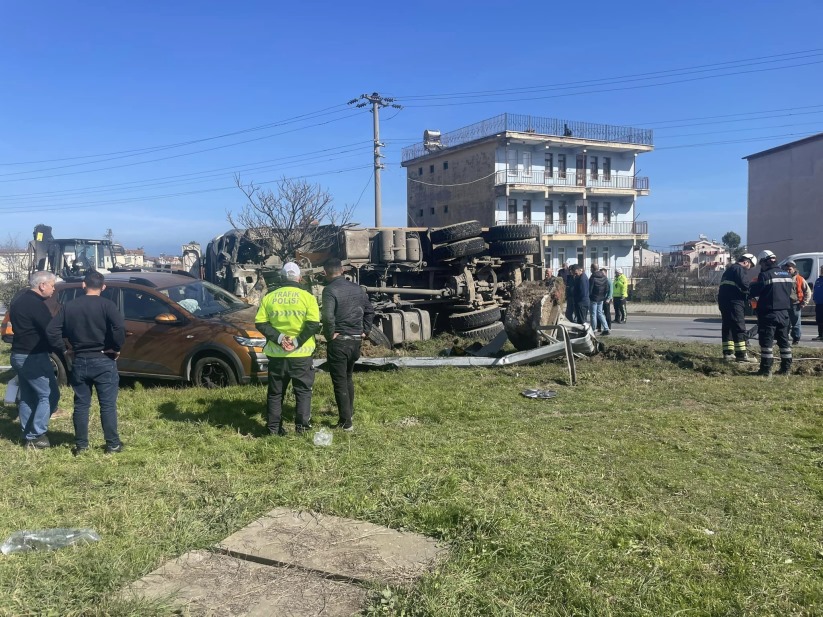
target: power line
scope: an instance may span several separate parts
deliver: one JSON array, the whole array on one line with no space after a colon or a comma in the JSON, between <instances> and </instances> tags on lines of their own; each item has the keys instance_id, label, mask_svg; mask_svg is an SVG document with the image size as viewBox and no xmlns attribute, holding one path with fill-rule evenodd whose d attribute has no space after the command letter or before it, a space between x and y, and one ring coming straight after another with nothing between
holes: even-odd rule
<instances>
[{"instance_id":1,"label":"power line","mask_svg":"<svg viewBox=\"0 0 823 617\"><path fill-rule=\"evenodd\" d=\"M747 115L753 115L797 110L808 109L816 109L823 108L823 105L812 105L808 106L794 107L747 112L742 112L731 114L676 119L650 122L628 123L633 126L646 127L651 127L660 124L667 124L675 122L690 122L696 120L709 120L721 118L729 118ZM673 127L661 127L656 130L660 130ZM742 119L739 121L745 121L748 119Z\"/></svg>"},{"instance_id":2,"label":"power line","mask_svg":"<svg viewBox=\"0 0 823 617\"><path fill-rule=\"evenodd\" d=\"M772 139L790 137L799 137L800 139L820 134L819 130L811 133L786 133L777 135L773 135L761 137L732 140L699 143L695 144L687 144L671 146L655 147L656 151L691 148L704 147L718 145L723 145L761 141Z\"/></svg>"},{"instance_id":3,"label":"power line","mask_svg":"<svg viewBox=\"0 0 823 617\"><path fill-rule=\"evenodd\" d=\"M29 165L76 160L105 157L127 154L134 156L141 154L195 144L275 127L302 120L330 114L324 112L344 106L340 104L330 107L274 122L209 137L149 147L90 155L20 162L0 163L0 166L16 166ZM88 164L115 159L104 159L97 161L93 161Z\"/></svg>"}]
</instances>

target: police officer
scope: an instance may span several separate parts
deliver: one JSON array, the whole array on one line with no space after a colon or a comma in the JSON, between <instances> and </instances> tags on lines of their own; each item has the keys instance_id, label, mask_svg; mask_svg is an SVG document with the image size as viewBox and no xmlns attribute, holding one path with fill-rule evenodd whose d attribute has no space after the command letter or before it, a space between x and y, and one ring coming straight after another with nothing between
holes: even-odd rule
<instances>
[{"instance_id":1,"label":"police officer","mask_svg":"<svg viewBox=\"0 0 823 617\"><path fill-rule=\"evenodd\" d=\"M302 279L299 266L292 261L283 266L281 274L285 281L284 285L267 294L261 302L256 318L256 328L268 339L263 351L269 357L267 402L268 428L271 435L285 436L287 432L282 425L282 399L288 384L292 383L296 401L295 423L297 433L303 433L311 428L311 400L314 377L312 358L316 346L314 334L320 330L319 306L315 297L298 285Z\"/></svg>"},{"instance_id":2,"label":"police officer","mask_svg":"<svg viewBox=\"0 0 823 617\"><path fill-rule=\"evenodd\" d=\"M777 266L775 254L769 250L764 250L759 254L760 266L760 273L756 281L750 285L750 296L758 298L757 310L759 337L761 353L760 369L757 375L770 376L773 363L773 343L776 338L780 351L781 364L778 374L789 375L792 363L792 352L789 334L789 311L791 307L791 289L795 284L794 280L786 270Z\"/></svg>"},{"instance_id":3,"label":"police officer","mask_svg":"<svg viewBox=\"0 0 823 617\"><path fill-rule=\"evenodd\" d=\"M343 277L342 264L338 258L331 258L324 265L325 275L328 282L322 293L323 308L322 312L323 332L327 342L327 363L332 381L339 419L337 427L347 431L354 430L352 421L354 397L353 371L355 363L360 356L361 343L371 331L374 317L374 309L366 294L361 287Z\"/></svg>"},{"instance_id":4,"label":"police officer","mask_svg":"<svg viewBox=\"0 0 823 617\"><path fill-rule=\"evenodd\" d=\"M745 306L748 299L750 282L746 272L757 264L757 258L749 252L740 256L735 264L728 268L722 276L719 288L717 300L722 318L722 340L723 360L729 361L735 360L742 363L755 361L747 353L745 314Z\"/></svg>"}]
</instances>

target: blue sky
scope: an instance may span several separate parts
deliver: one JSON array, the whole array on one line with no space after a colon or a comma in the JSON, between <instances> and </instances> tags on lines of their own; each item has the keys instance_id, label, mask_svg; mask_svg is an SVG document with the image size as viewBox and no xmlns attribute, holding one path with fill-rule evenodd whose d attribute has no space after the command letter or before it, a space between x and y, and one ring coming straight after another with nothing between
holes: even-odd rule
<instances>
[{"instance_id":1,"label":"blue sky","mask_svg":"<svg viewBox=\"0 0 823 617\"><path fill-rule=\"evenodd\" d=\"M387 167L382 176L384 225L405 225L405 177L399 149L420 139L425 128L447 131L505 112L654 128L656 151L639 157L639 175L650 176L651 196L638 199L637 219L650 221L651 245L662 248L704 234L718 238L731 229L745 237L747 168L743 156L823 130L823 3L813 0L666 3L641 0L629 3L591 1L568 6L544 2L498 3L420 0L412 3L268 2L6 2L0 3L0 241L10 234L25 244L37 222L51 223L57 236L101 237L108 227L128 247L142 246L151 253L175 253L189 240L204 242L229 228L225 213L241 209L244 197L232 184L237 171L244 180L266 183L284 176L305 176L329 190L339 204L356 204L356 221L373 224L371 114L346 107L346 101L371 91L395 97L405 108L380 114ZM494 97L439 98L435 95L496 90Z\"/></svg>"}]
</instances>

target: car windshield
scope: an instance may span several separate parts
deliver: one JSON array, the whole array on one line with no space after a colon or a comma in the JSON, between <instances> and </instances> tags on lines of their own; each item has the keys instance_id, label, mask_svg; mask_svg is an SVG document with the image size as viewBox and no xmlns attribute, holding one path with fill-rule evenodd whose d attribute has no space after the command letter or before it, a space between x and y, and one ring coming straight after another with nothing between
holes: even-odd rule
<instances>
[{"instance_id":1,"label":"car windshield","mask_svg":"<svg viewBox=\"0 0 823 617\"><path fill-rule=\"evenodd\" d=\"M157 290L168 297L190 313L200 316L209 316L228 313L246 308L250 306L230 293L210 283L199 280L193 280L192 282Z\"/></svg>"}]
</instances>

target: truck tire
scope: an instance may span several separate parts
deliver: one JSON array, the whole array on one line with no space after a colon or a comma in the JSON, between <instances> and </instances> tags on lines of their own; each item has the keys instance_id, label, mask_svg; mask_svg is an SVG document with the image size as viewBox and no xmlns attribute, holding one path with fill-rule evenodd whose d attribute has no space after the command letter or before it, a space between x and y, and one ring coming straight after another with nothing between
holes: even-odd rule
<instances>
[{"instance_id":1,"label":"truck tire","mask_svg":"<svg viewBox=\"0 0 823 617\"><path fill-rule=\"evenodd\" d=\"M374 345L380 347L391 348L392 346L388 338L383 331L379 330L377 327L373 327L370 331L368 336L368 340Z\"/></svg>"},{"instance_id":2,"label":"truck tire","mask_svg":"<svg viewBox=\"0 0 823 617\"><path fill-rule=\"evenodd\" d=\"M485 251L486 245L482 238L471 238L444 245L435 248L432 253L432 256L435 261L451 259L478 254Z\"/></svg>"},{"instance_id":3,"label":"truck tire","mask_svg":"<svg viewBox=\"0 0 823 617\"><path fill-rule=\"evenodd\" d=\"M476 221L467 221L443 227L432 231L430 235L433 244L441 244L479 236L482 230L480 222Z\"/></svg>"},{"instance_id":4,"label":"truck tire","mask_svg":"<svg viewBox=\"0 0 823 617\"><path fill-rule=\"evenodd\" d=\"M495 338L500 332L504 331L504 324L499 321L488 325L470 330L458 332L458 336L468 339L489 341Z\"/></svg>"},{"instance_id":5,"label":"truck tire","mask_svg":"<svg viewBox=\"0 0 823 617\"><path fill-rule=\"evenodd\" d=\"M456 331L470 330L485 326L501 320L501 315L500 306L493 306L469 312L453 314L449 318L450 327Z\"/></svg>"},{"instance_id":6,"label":"truck tire","mask_svg":"<svg viewBox=\"0 0 823 617\"><path fill-rule=\"evenodd\" d=\"M508 241L540 238L541 235L539 225L519 224L509 224L491 227L487 235L490 242L501 241Z\"/></svg>"},{"instance_id":7,"label":"truck tire","mask_svg":"<svg viewBox=\"0 0 823 617\"><path fill-rule=\"evenodd\" d=\"M537 253L541 251L540 241L536 240L518 240L514 241L498 241L490 244L490 254L495 257L518 256Z\"/></svg>"}]
</instances>

